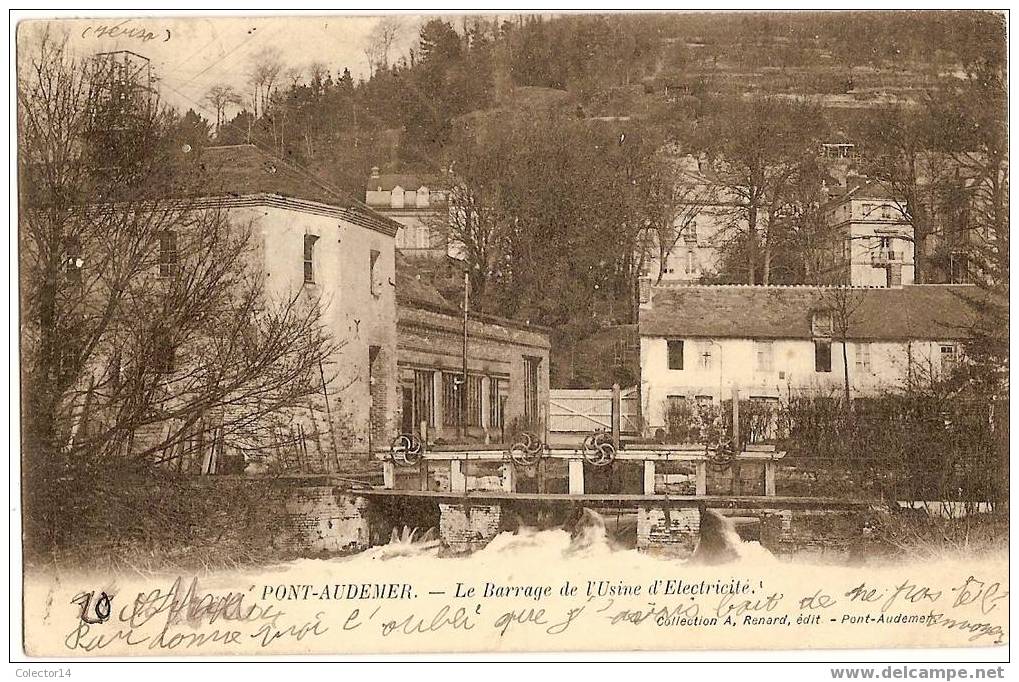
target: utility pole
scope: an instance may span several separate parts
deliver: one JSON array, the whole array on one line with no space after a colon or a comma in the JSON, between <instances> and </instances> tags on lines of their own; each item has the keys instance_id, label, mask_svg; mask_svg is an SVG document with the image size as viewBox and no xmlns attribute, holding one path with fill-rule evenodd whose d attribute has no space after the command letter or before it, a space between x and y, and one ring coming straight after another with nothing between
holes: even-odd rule
<instances>
[{"instance_id":1,"label":"utility pole","mask_svg":"<svg viewBox=\"0 0 1019 682\"><path fill-rule=\"evenodd\" d=\"M468 434L467 420L468 392L468 331L470 286L469 277L469 272L465 270L464 277L463 323L462 366L462 380L459 398L459 435L465 442Z\"/></svg>"}]
</instances>

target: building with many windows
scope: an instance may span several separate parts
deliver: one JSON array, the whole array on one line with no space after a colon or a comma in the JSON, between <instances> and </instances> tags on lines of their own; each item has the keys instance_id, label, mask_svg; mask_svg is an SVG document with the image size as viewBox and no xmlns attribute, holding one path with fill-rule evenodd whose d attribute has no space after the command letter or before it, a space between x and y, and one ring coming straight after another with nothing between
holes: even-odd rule
<instances>
[{"instance_id":1,"label":"building with many windows","mask_svg":"<svg viewBox=\"0 0 1019 682\"><path fill-rule=\"evenodd\" d=\"M647 430L662 426L670 403L678 401L715 402L729 398L737 387L742 398L777 400L800 394L840 395L848 374L852 397L871 396L943 375L961 360L962 347L976 315L970 304L984 295L978 287L962 285L909 285L894 289L804 286L680 285L651 287L639 318L642 406Z\"/></svg>"},{"instance_id":2,"label":"building with many windows","mask_svg":"<svg viewBox=\"0 0 1019 682\"><path fill-rule=\"evenodd\" d=\"M543 431L549 405L549 340L547 330L515 321L476 314L469 315L467 327L467 381L463 380L464 348L464 321L462 308L449 302L417 271L413 261L398 256L397 310L398 363L402 410L402 432L426 433L429 442L500 442L520 430ZM461 395L466 390L466 414L462 416Z\"/></svg>"},{"instance_id":3,"label":"building with many windows","mask_svg":"<svg viewBox=\"0 0 1019 682\"><path fill-rule=\"evenodd\" d=\"M829 230L829 244L822 254L822 271L817 278L825 283L877 287L897 287L914 283L914 235L912 226L905 217L904 202L882 183L861 176L849 174L845 186L838 186L824 207L825 222Z\"/></svg>"},{"instance_id":4,"label":"building with many windows","mask_svg":"<svg viewBox=\"0 0 1019 682\"><path fill-rule=\"evenodd\" d=\"M421 175L405 173L381 173L379 167L373 167L370 176L366 182L365 203L374 210L400 224L396 239L396 246L405 256L443 257L447 254L446 240L437 226L448 217L447 192L440 177L435 175Z\"/></svg>"}]
</instances>

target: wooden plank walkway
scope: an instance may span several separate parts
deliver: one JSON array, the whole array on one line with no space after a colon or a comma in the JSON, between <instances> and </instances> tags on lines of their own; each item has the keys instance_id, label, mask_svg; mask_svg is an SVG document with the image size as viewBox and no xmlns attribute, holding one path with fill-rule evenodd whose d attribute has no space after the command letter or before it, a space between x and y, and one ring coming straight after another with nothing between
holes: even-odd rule
<instances>
[{"instance_id":1,"label":"wooden plank walkway","mask_svg":"<svg viewBox=\"0 0 1019 682\"><path fill-rule=\"evenodd\" d=\"M529 493L492 490L463 492L404 490L380 488L350 491L355 494L374 499L400 498L487 504L517 502L541 505L570 505L598 507L635 507L647 506L692 507L767 509L862 509L875 505L874 501L813 497L771 496L754 496L680 495Z\"/></svg>"}]
</instances>

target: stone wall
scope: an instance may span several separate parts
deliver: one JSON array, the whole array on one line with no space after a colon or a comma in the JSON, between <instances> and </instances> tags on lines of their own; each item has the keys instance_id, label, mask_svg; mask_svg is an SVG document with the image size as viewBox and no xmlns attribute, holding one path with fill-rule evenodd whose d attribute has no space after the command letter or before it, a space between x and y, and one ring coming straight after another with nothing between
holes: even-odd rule
<instances>
[{"instance_id":1,"label":"stone wall","mask_svg":"<svg viewBox=\"0 0 1019 682\"><path fill-rule=\"evenodd\" d=\"M257 479L238 477L213 477L191 485L189 492L199 502L192 507L196 524L215 524L220 543L258 543L266 547L268 555L286 557L338 554L363 550L369 546L368 501L364 498L342 491L324 480L278 479Z\"/></svg>"}]
</instances>

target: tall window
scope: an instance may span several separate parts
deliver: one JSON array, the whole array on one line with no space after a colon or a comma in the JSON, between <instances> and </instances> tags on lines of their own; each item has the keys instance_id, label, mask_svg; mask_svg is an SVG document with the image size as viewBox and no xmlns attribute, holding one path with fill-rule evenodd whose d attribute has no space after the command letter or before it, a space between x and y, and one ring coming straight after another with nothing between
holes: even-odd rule
<instances>
[{"instance_id":1,"label":"tall window","mask_svg":"<svg viewBox=\"0 0 1019 682\"><path fill-rule=\"evenodd\" d=\"M871 348L870 343L862 342L855 344L855 365L858 372L867 373L871 372Z\"/></svg>"},{"instance_id":2,"label":"tall window","mask_svg":"<svg viewBox=\"0 0 1019 682\"><path fill-rule=\"evenodd\" d=\"M165 374L169 374L175 372L176 360L176 351L169 331L161 327L156 329L153 335L153 342L152 363L153 369L156 373Z\"/></svg>"},{"instance_id":3,"label":"tall window","mask_svg":"<svg viewBox=\"0 0 1019 682\"><path fill-rule=\"evenodd\" d=\"M941 368L943 373L949 373L953 371L957 365L959 357L957 345L953 344L940 344L941 364Z\"/></svg>"},{"instance_id":4,"label":"tall window","mask_svg":"<svg viewBox=\"0 0 1019 682\"><path fill-rule=\"evenodd\" d=\"M541 358L524 356L524 416L525 420L530 427L538 427L537 421L539 417L539 401L538 397L539 393L539 370Z\"/></svg>"},{"instance_id":5,"label":"tall window","mask_svg":"<svg viewBox=\"0 0 1019 682\"><path fill-rule=\"evenodd\" d=\"M491 427L498 428L502 427L502 402L503 396L502 385L502 381L493 377L489 383L489 424Z\"/></svg>"},{"instance_id":6,"label":"tall window","mask_svg":"<svg viewBox=\"0 0 1019 682\"><path fill-rule=\"evenodd\" d=\"M414 370L414 413L413 417L415 430L419 428L422 421L426 422L429 428L435 428L434 397L433 371L429 370Z\"/></svg>"},{"instance_id":7,"label":"tall window","mask_svg":"<svg viewBox=\"0 0 1019 682\"><path fill-rule=\"evenodd\" d=\"M478 427L482 426L482 406L483 384L483 376L469 375L467 383L467 426Z\"/></svg>"},{"instance_id":8,"label":"tall window","mask_svg":"<svg viewBox=\"0 0 1019 682\"><path fill-rule=\"evenodd\" d=\"M177 238L176 232L169 230L164 230L160 232L159 247L159 277L169 277L173 275L176 270L178 263Z\"/></svg>"},{"instance_id":9,"label":"tall window","mask_svg":"<svg viewBox=\"0 0 1019 682\"><path fill-rule=\"evenodd\" d=\"M459 374L448 372L442 372L443 426L457 426L459 422L460 405L459 400L460 381Z\"/></svg>"},{"instance_id":10,"label":"tall window","mask_svg":"<svg viewBox=\"0 0 1019 682\"><path fill-rule=\"evenodd\" d=\"M70 282L77 284L81 284L81 269L83 266L83 260L81 256L81 243L79 239L75 237L70 237L65 242L65 250L66 254L65 267L65 271Z\"/></svg>"},{"instance_id":11,"label":"tall window","mask_svg":"<svg viewBox=\"0 0 1019 682\"><path fill-rule=\"evenodd\" d=\"M684 344L683 340L677 339L670 339L667 341L668 367L671 370L682 370L684 367Z\"/></svg>"},{"instance_id":12,"label":"tall window","mask_svg":"<svg viewBox=\"0 0 1019 682\"><path fill-rule=\"evenodd\" d=\"M830 340L824 339L814 339L815 361L815 372L821 372L826 373L831 372L831 344Z\"/></svg>"},{"instance_id":13,"label":"tall window","mask_svg":"<svg viewBox=\"0 0 1019 682\"><path fill-rule=\"evenodd\" d=\"M693 220L687 225L684 233L685 241L688 243L697 243L698 239L697 224L696 220Z\"/></svg>"},{"instance_id":14,"label":"tall window","mask_svg":"<svg viewBox=\"0 0 1019 682\"><path fill-rule=\"evenodd\" d=\"M758 372L769 372L773 371L773 343L770 341L756 341L756 367Z\"/></svg>"},{"instance_id":15,"label":"tall window","mask_svg":"<svg viewBox=\"0 0 1019 682\"><path fill-rule=\"evenodd\" d=\"M686 271L688 274L692 274L696 272L696 257L694 251L688 249L686 256Z\"/></svg>"},{"instance_id":16,"label":"tall window","mask_svg":"<svg viewBox=\"0 0 1019 682\"><path fill-rule=\"evenodd\" d=\"M369 270L371 291L372 295L377 296L381 295L381 282L379 277L380 265L379 266L380 252L377 250L371 250L370 255Z\"/></svg>"},{"instance_id":17,"label":"tall window","mask_svg":"<svg viewBox=\"0 0 1019 682\"><path fill-rule=\"evenodd\" d=\"M304 283L315 283L314 262L314 251L315 245L319 237L316 235L304 235L304 249L303 253L304 265Z\"/></svg>"}]
</instances>

